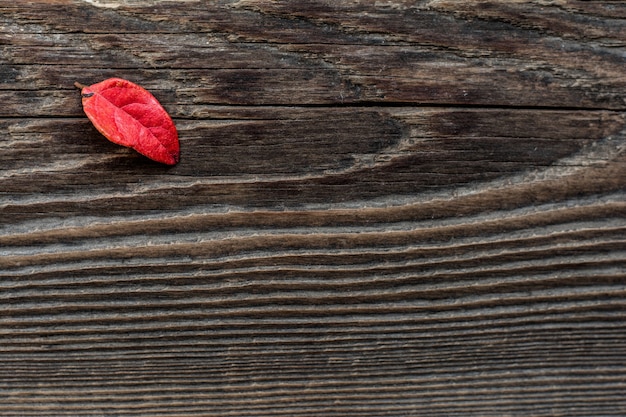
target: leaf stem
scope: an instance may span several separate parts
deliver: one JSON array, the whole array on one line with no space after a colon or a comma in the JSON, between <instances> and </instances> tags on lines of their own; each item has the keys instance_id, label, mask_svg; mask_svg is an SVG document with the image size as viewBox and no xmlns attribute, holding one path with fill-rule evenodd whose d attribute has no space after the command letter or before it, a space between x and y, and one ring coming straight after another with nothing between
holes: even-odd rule
<instances>
[{"instance_id":1,"label":"leaf stem","mask_svg":"<svg viewBox=\"0 0 626 417\"><path fill-rule=\"evenodd\" d=\"M76 82L75 81L74 86L80 89L82 89L86 87L88 87L78 82Z\"/></svg>"}]
</instances>

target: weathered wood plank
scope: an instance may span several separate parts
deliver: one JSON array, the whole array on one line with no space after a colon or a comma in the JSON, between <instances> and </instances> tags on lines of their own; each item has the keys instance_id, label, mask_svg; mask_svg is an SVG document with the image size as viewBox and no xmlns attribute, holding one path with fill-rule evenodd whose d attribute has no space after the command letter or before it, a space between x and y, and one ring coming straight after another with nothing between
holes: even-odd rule
<instances>
[{"instance_id":1,"label":"weathered wood plank","mask_svg":"<svg viewBox=\"0 0 626 417\"><path fill-rule=\"evenodd\" d=\"M581 179L573 190L562 197L566 199L587 189L586 193L611 192L621 189L624 164L620 151L620 142L605 139L621 135L623 113L553 111L366 108L356 113L351 109L296 109L290 108L238 109L206 108L208 120L178 120L185 162L166 170L129 150L110 143L100 136L86 119L11 119L3 122L12 143L0 157L5 170L0 178L0 187L12 196L4 207L5 217L0 221L6 225L60 211L56 216L101 215L103 204L112 216L152 210L177 211L196 206L218 205L224 207L288 208L311 204L339 203L360 206L370 200L381 199L383 204L418 197L420 193L465 193L480 187L487 193L501 193L525 176L535 176L536 182L529 180L516 186L534 191L553 179L561 190L563 180L589 174L589 184ZM593 158L600 158L605 162L594 164ZM559 171L553 164L568 166ZM42 181L33 181L33 176L42 177Z\"/></svg>"},{"instance_id":2,"label":"weathered wood plank","mask_svg":"<svg viewBox=\"0 0 626 417\"><path fill-rule=\"evenodd\" d=\"M430 103L518 106L582 107L623 109L626 84L622 73L626 60L617 45L624 44L623 21L576 13L554 6L547 12L522 4L515 6L522 15L530 9L548 22L536 18L537 24L550 25L551 33L517 22L500 22L513 13L511 5L474 8L470 19L456 17L439 2L424 2L412 7L380 8L372 2L363 2L359 7L320 5L300 11L299 2L236 2L227 7L217 4L191 3L184 8L172 3L94 13L82 5L55 7L48 25L54 24L55 35L41 37L41 30L52 30L40 22L38 6L5 7L6 30L0 41L14 46L5 48L7 60L2 70L7 81L3 88L15 89L70 88L76 80L96 80L114 75L136 78L148 87L169 89L179 93L178 101L215 104L311 104L387 102ZM571 37L571 26L553 26L554 15L586 28L594 27L599 33L592 39ZM11 95L4 95L1 99L10 106L3 111L25 114L24 110L11 108ZM36 96L30 103L31 111L43 106ZM59 113L67 108L68 100L57 100ZM94 34L75 33L79 30L101 32ZM296 18L303 13L308 14L308 19ZM115 27L117 32L111 35L108 27ZM130 18L135 24L122 24ZM604 25L594 25L599 18ZM154 39L154 32L164 32Z\"/></svg>"},{"instance_id":3,"label":"weathered wood plank","mask_svg":"<svg viewBox=\"0 0 626 417\"><path fill-rule=\"evenodd\" d=\"M626 2L444 1L273 2L256 0L190 1L41 0L0 4L0 300L0 416L278 416L487 416L516 415L620 416L626 414L626 238L626 143L624 126L626 114ZM181 137L181 162L173 167L160 166L101 137L83 115L74 81L90 84L110 76L126 77L151 89L175 119Z\"/></svg>"}]
</instances>

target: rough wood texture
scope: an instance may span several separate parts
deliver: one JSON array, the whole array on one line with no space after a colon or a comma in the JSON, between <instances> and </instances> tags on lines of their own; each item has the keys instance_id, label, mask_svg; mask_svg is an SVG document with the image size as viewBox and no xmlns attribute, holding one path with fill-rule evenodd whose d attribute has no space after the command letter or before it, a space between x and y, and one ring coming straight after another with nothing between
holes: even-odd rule
<instances>
[{"instance_id":1,"label":"rough wood texture","mask_svg":"<svg viewBox=\"0 0 626 417\"><path fill-rule=\"evenodd\" d=\"M626 414L626 201L626 3L569 1L257 1L49 1L0 3L0 416L621 416ZM181 162L171 169L104 140L82 113L75 81L90 84L112 76L125 77L150 89L174 117L181 137Z\"/></svg>"}]
</instances>

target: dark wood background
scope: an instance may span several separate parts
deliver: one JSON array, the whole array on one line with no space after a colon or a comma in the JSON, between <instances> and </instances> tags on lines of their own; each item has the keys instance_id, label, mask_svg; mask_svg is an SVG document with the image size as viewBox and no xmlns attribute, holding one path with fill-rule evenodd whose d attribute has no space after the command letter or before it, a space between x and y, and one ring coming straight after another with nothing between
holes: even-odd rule
<instances>
[{"instance_id":1,"label":"dark wood background","mask_svg":"<svg viewBox=\"0 0 626 417\"><path fill-rule=\"evenodd\" d=\"M260 1L256 0L186 1L0 1L0 416L622 416L626 414L626 138L626 3L603 1ZM74 81L91 84L113 76L127 78L151 90L175 119L181 140L181 162L175 167L160 165L104 139L84 116Z\"/></svg>"}]
</instances>

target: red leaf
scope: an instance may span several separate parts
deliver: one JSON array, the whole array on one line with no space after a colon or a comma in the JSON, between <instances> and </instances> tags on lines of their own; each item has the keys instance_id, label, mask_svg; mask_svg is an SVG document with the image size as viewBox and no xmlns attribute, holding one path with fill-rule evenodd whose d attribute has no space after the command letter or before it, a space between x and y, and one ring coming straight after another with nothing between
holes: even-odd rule
<instances>
[{"instance_id":1,"label":"red leaf","mask_svg":"<svg viewBox=\"0 0 626 417\"><path fill-rule=\"evenodd\" d=\"M179 145L178 136L174 123L168 114L152 94L143 88L129 81L118 78L111 78L87 87L75 82L77 87L82 89L82 102L85 113L97 129L110 141L120 145L132 148L141 154L155 161L170 165L176 164L179 159Z\"/></svg>"}]
</instances>

